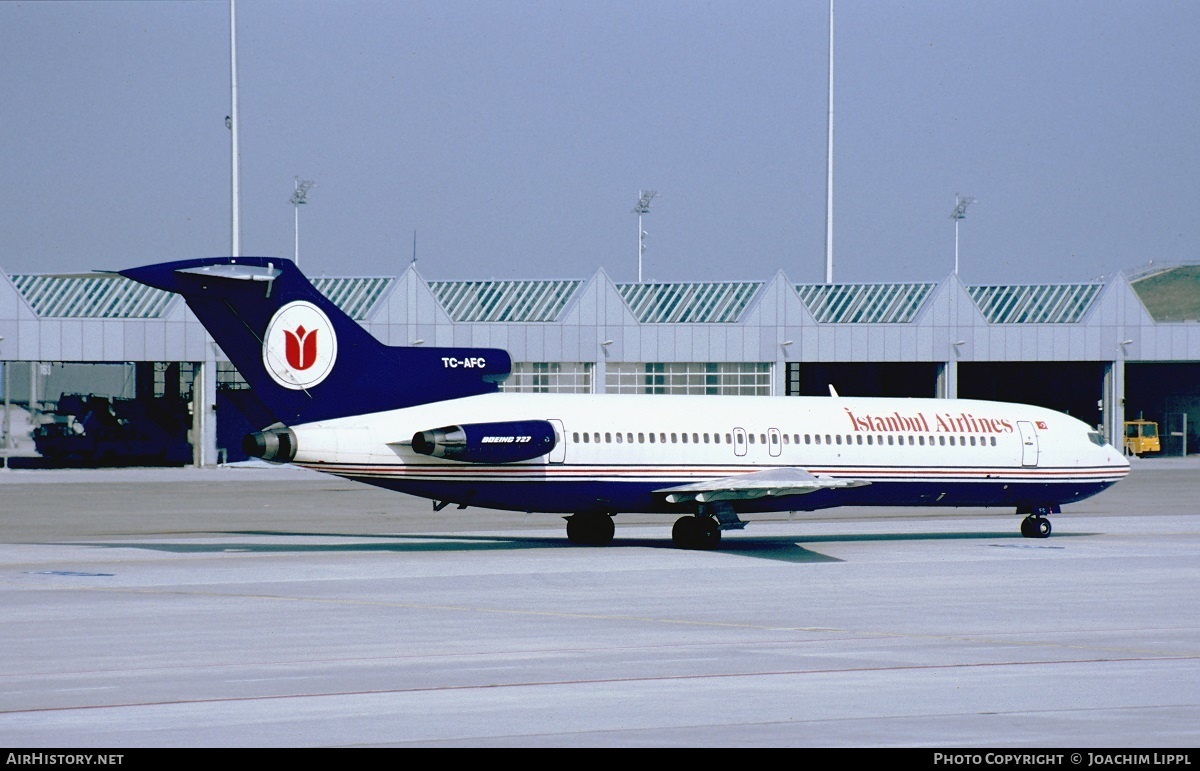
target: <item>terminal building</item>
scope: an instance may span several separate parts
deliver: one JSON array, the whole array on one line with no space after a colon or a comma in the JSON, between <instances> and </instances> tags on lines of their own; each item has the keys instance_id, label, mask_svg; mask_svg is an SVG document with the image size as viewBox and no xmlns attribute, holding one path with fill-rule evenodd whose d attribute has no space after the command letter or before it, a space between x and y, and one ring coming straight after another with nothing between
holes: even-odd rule
<instances>
[{"instance_id":1,"label":"terminal building","mask_svg":"<svg viewBox=\"0 0 1200 771\"><path fill-rule=\"evenodd\" d=\"M760 396L863 395L976 398L1037 404L1066 412L1098 428L1120 447L1127 419L1145 418L1161 425L1164 453L1180 454L1200 447L1200 265L1148 266L1101 281L1066 284L966 285L954 273L938 282L829 284L794 283L782 272L761 281L621 284L600 270L588 278L560 280L429 281L412 266L399 277L315 277L315 287L382 341L394 345L498 347L509 351L514 365L505 390L624 394L739 394ZM16 436L8 414L13 404L29 410L35 422L48 420L65 400L79 409L89 394L119 399L123 409L175 405L182 414L164 423L199 466L240 458L240 436L265 424L241 378L179 298L114 275L0 275L0 349L6 417L0 452L29 444L29 438Z\"/></svg>"}]
</instances>

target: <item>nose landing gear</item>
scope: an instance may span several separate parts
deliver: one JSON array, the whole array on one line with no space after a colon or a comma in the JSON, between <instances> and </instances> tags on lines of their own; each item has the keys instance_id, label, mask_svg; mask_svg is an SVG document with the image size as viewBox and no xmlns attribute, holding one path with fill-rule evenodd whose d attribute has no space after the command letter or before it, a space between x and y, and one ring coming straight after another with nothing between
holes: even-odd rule
<instances>
[{"instance_id":1,"label":"nose landing gear","mask_svg":"<svg viewBox=\"0 0 1200 771\"><path fill-rule=\"evenodd\" d=\"M1049 536L1052 529L1050 521L1042 516L1037 516L1031 515L1022 520L1020 528L1022 535L1027 538L1045 538Z\"/></svg>"},{"instance_id":2,"label":"nose landing gear","mask_svg":"<svg viewBox=\"0 0 1200 771\"><path fill-rule=\"evenodd\" d=\"M1053 513L1059 513L1062 509L1056 505L1052 506L1022 507L1017 510L1017 514L1028 514L1021 522L1020 530L1022 535L1027 538L1049 538L1052 528L1047 516Z\"/></svg>"}]
</instances>

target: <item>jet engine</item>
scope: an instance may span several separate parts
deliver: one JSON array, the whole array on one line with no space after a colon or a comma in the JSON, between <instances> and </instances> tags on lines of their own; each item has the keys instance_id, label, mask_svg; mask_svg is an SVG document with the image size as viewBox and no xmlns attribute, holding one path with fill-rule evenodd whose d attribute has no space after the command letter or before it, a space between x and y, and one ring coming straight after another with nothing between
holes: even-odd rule
<instances>
[{"instance_id":1,"label":"jet engine","mask_svg":"<svg viewBox=\"0 0 1200 771\"><path fill-rule=\"evenodd\" d=\"M516 421L455 425L417 432L412 439L412 449L418 454L472 463L511 463L532 459L549 453L556 445L555 430L550 422L543 420Z\"/></svg>"},{"instance_id":2,"label":"jet engine","mask_svg":"<svg viewBox=\"0 0 1200 771\"><path fill-rule=\"evenodd\" d=\"M242 439L242 448L247 456L280 463L287 463L294 459L296 455L297 445L295 432L279 423L261 431L248 434Z\"/></svg>"}]
</instances>

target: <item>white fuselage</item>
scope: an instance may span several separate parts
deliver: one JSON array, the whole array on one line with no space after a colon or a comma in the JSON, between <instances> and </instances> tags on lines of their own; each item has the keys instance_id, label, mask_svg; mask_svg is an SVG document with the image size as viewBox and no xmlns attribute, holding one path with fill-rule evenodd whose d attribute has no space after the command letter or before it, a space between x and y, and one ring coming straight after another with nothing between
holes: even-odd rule
<instances>
[{"instance_id":1,"label":"white fuselage","mask_svg":"<svg viewBox=\"0 0 1200 771\"><path fill-rule=\"evenodd\" d=\"M1099 434L1075 418L1043 408L1000 402L901 398L570 395L497 393L296 426L297 464L442 501L513 510L568 512L677 511L654 493L666 487L774 468L797 467L819 477L854 479L869 483L853 490L827 491L746 505L743 510L796 510L842 505L1055 505L1088 497L1127 475L1129 467L1122 453L1099 439ZM467 463L417 454L410 445L414 433L449 425L535 419L551 421L559 434L553 451L526 462L493 464Z\"/></svg>"}]
</instances>

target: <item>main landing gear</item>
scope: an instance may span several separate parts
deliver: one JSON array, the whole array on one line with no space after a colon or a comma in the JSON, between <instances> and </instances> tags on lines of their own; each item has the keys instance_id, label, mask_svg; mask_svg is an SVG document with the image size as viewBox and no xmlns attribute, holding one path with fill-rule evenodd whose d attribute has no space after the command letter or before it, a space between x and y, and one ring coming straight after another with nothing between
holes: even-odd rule
<instances>
[{"instance_id":1,"label":"main landing gear","mask_svg":"<svg viewBox=\"0 0 1200 771\"><path fill-rule=\"evenodd\" d=\"M700 515L688 515L677 520L673 527L672 534L673 543L677 548L699 550L711 550L717 548L721 539L721 530L718 521L710 516Z\"/></svg>"},{"instance_id":2,"label":"main landing gear","mask_svg":"<svg viewBox=\"0 0 1200 771\"><path fill-rule=\"evenodd\" d=\"M711 550L717 548L721 540L721 534L723 530L743 529L747 524L740 519L730 502L699 503L697 512L693 515L681 517L673 526L672 539L676 548L699 550Z\"/></svg>"},{"instance_id":3,"label":"main landing gear","mask_svg":"<svg viewBox=\"0 0 1200 771\"><path fill-rule=\"evenodd\" d=\"M684 516L677 520L672 531L673 544L678 548L697 550L715 550L720 543L722 530L744 528L746 523L740 519L730 504L721 502L713 504L701 504L696 514ZM602 512L582 512L566 517L568 541L574 545L603 546L612 543L615 527L612 515Z\"/></svg>"},{"instance_id":4,"label":"main landing gear","mask_svg":"<svg viewBox=\"0 0 1200 771\"><path fill-rule=\"evenodd\" d=\"M567 535L569 542L576 545L605 546L612 542L615 530L615 525L612 517L606 513L589 512L575 514L565 518L567 523Z\"/></svg>"},{"instance_id":5,"label":"main landing gear","mask_svg":"<svg viewBox=\"0 0 1200 771\"><path fill-rule=\"evenodd\" d=\"M1051 534L1052 528L1047 516L1053 513L1059 513L1062 509L1056 505L1054 506L1043 506L1024 508L1018 508L1017 514L1028 514L1021 522L1020 530L1022 535L1027 538L1046 538Z\"/></svg>"}]
</instances>

